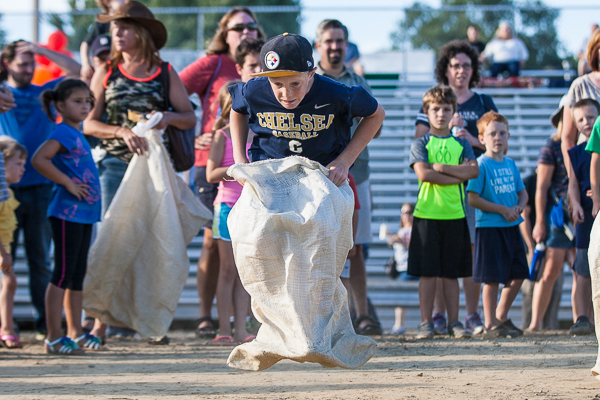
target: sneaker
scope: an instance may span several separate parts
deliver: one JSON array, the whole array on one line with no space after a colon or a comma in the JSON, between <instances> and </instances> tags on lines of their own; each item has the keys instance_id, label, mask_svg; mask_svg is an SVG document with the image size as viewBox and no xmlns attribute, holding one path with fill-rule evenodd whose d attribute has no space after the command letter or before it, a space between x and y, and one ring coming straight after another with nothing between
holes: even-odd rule
<instances>
[{"instance_id":1,"label":"sneaker","mask_svg":"<svg viewBox=\"0 0 600 400\"><path fill-rule=\"evenodd\" d=\"M38 331L36 331L35 334L35 340L38 341L44 341L46 338L46 332Z\"/></svg>"},{"instance_id":2,"label":"sneaker","mask_svg":"<svg viewBox=\"0 0 600 400\"><path fill-rule=\"evenodd\" d=\"M431 322L426 321L424 322L423 322L419 325L418 330L416 337L417 340L426 339L433 339L434 333L434 324Z\"/></svg>"},{"instance_id":3,"label":"sneaker","mask_svg":"<svg viewBox=\"0 0 600 400\"><path fill-rule=\"evenodd\" d=\"M573 335L577 336L582 335L589 335L592 333L591 329L591 325L589 320L588 318L584 316L579 316L581 317L578 317L576 322L570 329L570 334Z\"/></svg>"},{"instance_id":4,"label":"sneaker","mask_svg":"<svg viewBox=\"0 0 600 400\"><path fill-rule=\"evenodd\" d=\"M507 338L507 337L511 338L516 337L512 335L517 335L517 332L509 330L503 323L495 328L489 329L485 329L482 335L482 339L488 339Z\"/></svg>"},{"instance_id":5,"label":"sneaker","mask_svg":"<svg viewBox=\"0 0 600 400\"><path fill-rule=\"evenodd\" d=\"M447 323L445 315L441 313L437 313L432 317L434 334L437 335L444 335L448 333L447 328Z\"/></svg>"},{"instance_id":6,"label":"sneaker","mask_svg":"<svg viewBox=\"0 0 600 400\"><path fill-rule=\"evenodd\" d=\"M390 335L404 335L406 328L402 326L398 326L394 325L388 333Z\"/></svg>"},{"instance_id":7,"label":"sneaker","mask_svg":"<svg viewBox=\"0 0 600 400\"><path fill-rule=\"evenodd\" d=\"M478 312L476 312L466 317L465 323L466 329L470 330L474 336L475 335L482 333L485 329L485 327Z\"/></svg>"},{"instance_id":8,"label":"sneaker","mask_svg":"<svg viewBox=\"0 0 600 400\"><path fill-rule=\"evenodd\" d=\"M450 336L459 339L466 339L471 338L472 334L470 330L466 329L460 321L456 321L454 322L448 326L448 329Z\"/></svg>"},{"instance_id":9,"label":"sneaker","mask_svg":"<svg viewBox=\"0 0 600 400\"><path fill-rule=\"evenodd\" d=\"M511 332L510 335L513 338L523 335L523 330L522 330L517 327L512 323L511 319L508 319L502 324Z\"/></svg>"}]
</instances>

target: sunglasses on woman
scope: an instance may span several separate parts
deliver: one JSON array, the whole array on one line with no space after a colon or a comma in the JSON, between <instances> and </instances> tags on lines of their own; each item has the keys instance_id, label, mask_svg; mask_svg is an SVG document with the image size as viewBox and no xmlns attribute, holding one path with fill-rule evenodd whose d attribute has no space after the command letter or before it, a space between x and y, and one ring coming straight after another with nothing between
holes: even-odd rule
<instances>
[{"instance_id":1,"label":"sunglasses on woman","mask_svg":"<svg viewBox=\"0 0 600 400\"><path fill-rule=\"evenodd\" d=\"M246 28L250 31L257 31L258 29L258 24L254 22L245 24L242 23L234 25L233 26L228 28L229 31L243 32Z\"/></svg>"}]
</instances>

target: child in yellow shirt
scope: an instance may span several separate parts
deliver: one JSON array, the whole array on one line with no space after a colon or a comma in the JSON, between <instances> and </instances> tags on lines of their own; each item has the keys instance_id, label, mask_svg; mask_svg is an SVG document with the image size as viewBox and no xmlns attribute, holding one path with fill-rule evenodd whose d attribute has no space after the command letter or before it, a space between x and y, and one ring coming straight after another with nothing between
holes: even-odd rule
<instances>
[{"instance_id":1,"label":"child in yellow shirt","mask_svg":"<svg viewBox=\"0 0 600 400\"><path fill-rule=\"evenodd\" d=\"M13 261L11 255L11 246L13 239L13 233L17 226L17 219L14 211L20 204L15 198L12 190L8 189L9 198L0 204L0 267L2 274L0 296L0 318L2 322L0 333L0 342L9 349L23 348L15 331L13 320L14 297L17 287L16 276L13 269ZM0 150L4 158L7 185L18 183L23 175L27 152L25 148L15 140L7 136L0 136Z\"/></svg>"}]
</instances>

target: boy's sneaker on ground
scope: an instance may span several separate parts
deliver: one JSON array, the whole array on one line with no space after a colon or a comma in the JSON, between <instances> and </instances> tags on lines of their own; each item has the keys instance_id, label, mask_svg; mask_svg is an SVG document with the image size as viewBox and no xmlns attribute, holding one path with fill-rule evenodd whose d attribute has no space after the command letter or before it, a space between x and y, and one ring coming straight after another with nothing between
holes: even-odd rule
<instances>
[{"instance_id":1,"label":"boy's sneaker on ground","mask_svg":"<svg viewBox=\"0 0 600 400\"><path fill-rule=\"evenodd\" d=\"M416 337L417 340L426 339L433 339L434 333L434 324L431 322L426 321L424 322L423 322L419 325L418 330Z\"/></svg>"},{"instance_id":2,"label":"boy's sneaker on ground","mask_svg":"<svg viewBox=\"0 0 600 400\"><path fill-rule=\"evenodd\" d=\"M511 332L510 335L513 338L523 335L523 330L522 330L517 327L512 323L511 319L507 319L502 325L508 329Z\"/></svg>"},{"instance_id":3,"label":"boy's sneaker on ground","mask_svg":"<svg viewBox=\"0 0 600 400\"><path fill-rule=\"evenodd\" d=\"M448 333L447 328L447 323L445 315L441 313L437 313L432 317L434 334L437 335L444 335Z\"/></svg>"},{"instance_id":4,"label":"boy's sneaker on ground","mask_svg":"<svg viewBox=\"0 0 600 400\"><path fill-rule=\"evenodd\" d=\"M592 333L591 326L590 322L588 318L584 316L579 316L581 317L578 317L576 322L570 329L570 334L578 336L579 335L589 335Z\"/></svg>"},{"instance_id":5,"label":"boy's sneaker on ground","mask_svg":"<svg viewBox=\"0 0 600 400\"><path fill-rule=\"evenodd\" d=\"M481 319L480 315L476 310L476 312L466 317L465 323L466 329L470 330L474 336L475 335L482 333L485 329L485 327Z\"/></svg>"},{"instance_id":6,"label":"boy's sneaker on ground","mask_svg":"<svg viewBox=\"0 0 600 400\"><path fill-rule=\"evenodd\" d=\"M466 329L460 321L455 321L448 326L448 331L450 335L451 336L458 339L466 339L471 338L472 334L470 330Z\"/></svg>"},{"instance_id":7,"label":"boy's sneaker on ground","mask_svg":"<svg viewBox=\"0 0 600 400\"><path fill-rule=\"evenodd\" d=\"M506 337L513 338L519 336L517 331L510 330L503 324L491 329L485 329L482 335L482 339L487 339L508 338Z\"/></svg>"},{"instance_id":8,"label":"boy's sneaker on ground","mask_svg":"<svg viewBox=\"0 0 600 400\"><path fill-rule=\"evenodd\" d=\"M398 326L394 325L390 330L388 333L390 335L404 335L406 328L402 326Z\"/></svg>"}]
</instances>

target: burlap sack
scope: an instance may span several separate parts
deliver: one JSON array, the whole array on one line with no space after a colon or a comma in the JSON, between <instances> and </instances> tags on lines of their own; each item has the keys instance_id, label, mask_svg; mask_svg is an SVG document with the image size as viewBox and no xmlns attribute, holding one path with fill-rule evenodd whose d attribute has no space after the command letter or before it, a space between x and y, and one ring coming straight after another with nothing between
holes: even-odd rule
<instances>
[{"instance_id":1,"label":"burlap sack","mask_svg":"<svg viewBox=\"0 0 600 400\"><path fill-rule=\"evenodd\" d=\"M592 299L594 312L595 326L595 330L598 341L600 344L600 218L596 218L594 222L590 237L588 252L588 258L591 278L592 290ZM595 365L591 370L593 376L600 380L600 347L598 355Z\"/></svg>"},{"instance_id":2,"label":"burlap sack","mask_svg":"<svg viewBox=\"0 0 600 400\"><path fill-rule=\"evenodd\" d=\"M143 336L164 336L171 323L188 275L189 261L186 252L186 247L204 224L212 218L211 212L197 200L187 184L176 175L164 146L157 134L151 133L146 136L150 148L146 157L134 155L120 186L105 216L89 254L88 267L83 290L83 307L88 314L110 325L132 328Z\"/></svg>"},{"instance_id":3,"label":"burlap sack","mask_svg":"<svg viewBox=\"0 0 600 400\"><path fill-rule=\"evenodd\" d=\"M290 157L285 159L233 165L227 171L231 177L247 180L241 196L229 215L228 222L236 263L242 283L252 298L252 309L256 318L262 325L254 341L236 347L229 356L227 363L230 367L246 370L265 370L283 358L301 362L315 362L327 367L357 368L369 360L375 352L376 342L369 338L355 334L350 318L346 291L339 277L352 243L351 221L353 210L353 195L348 183L337 188L326 176L327 170L318 163L299 157Z\"/></svg>"}]
</instances>

